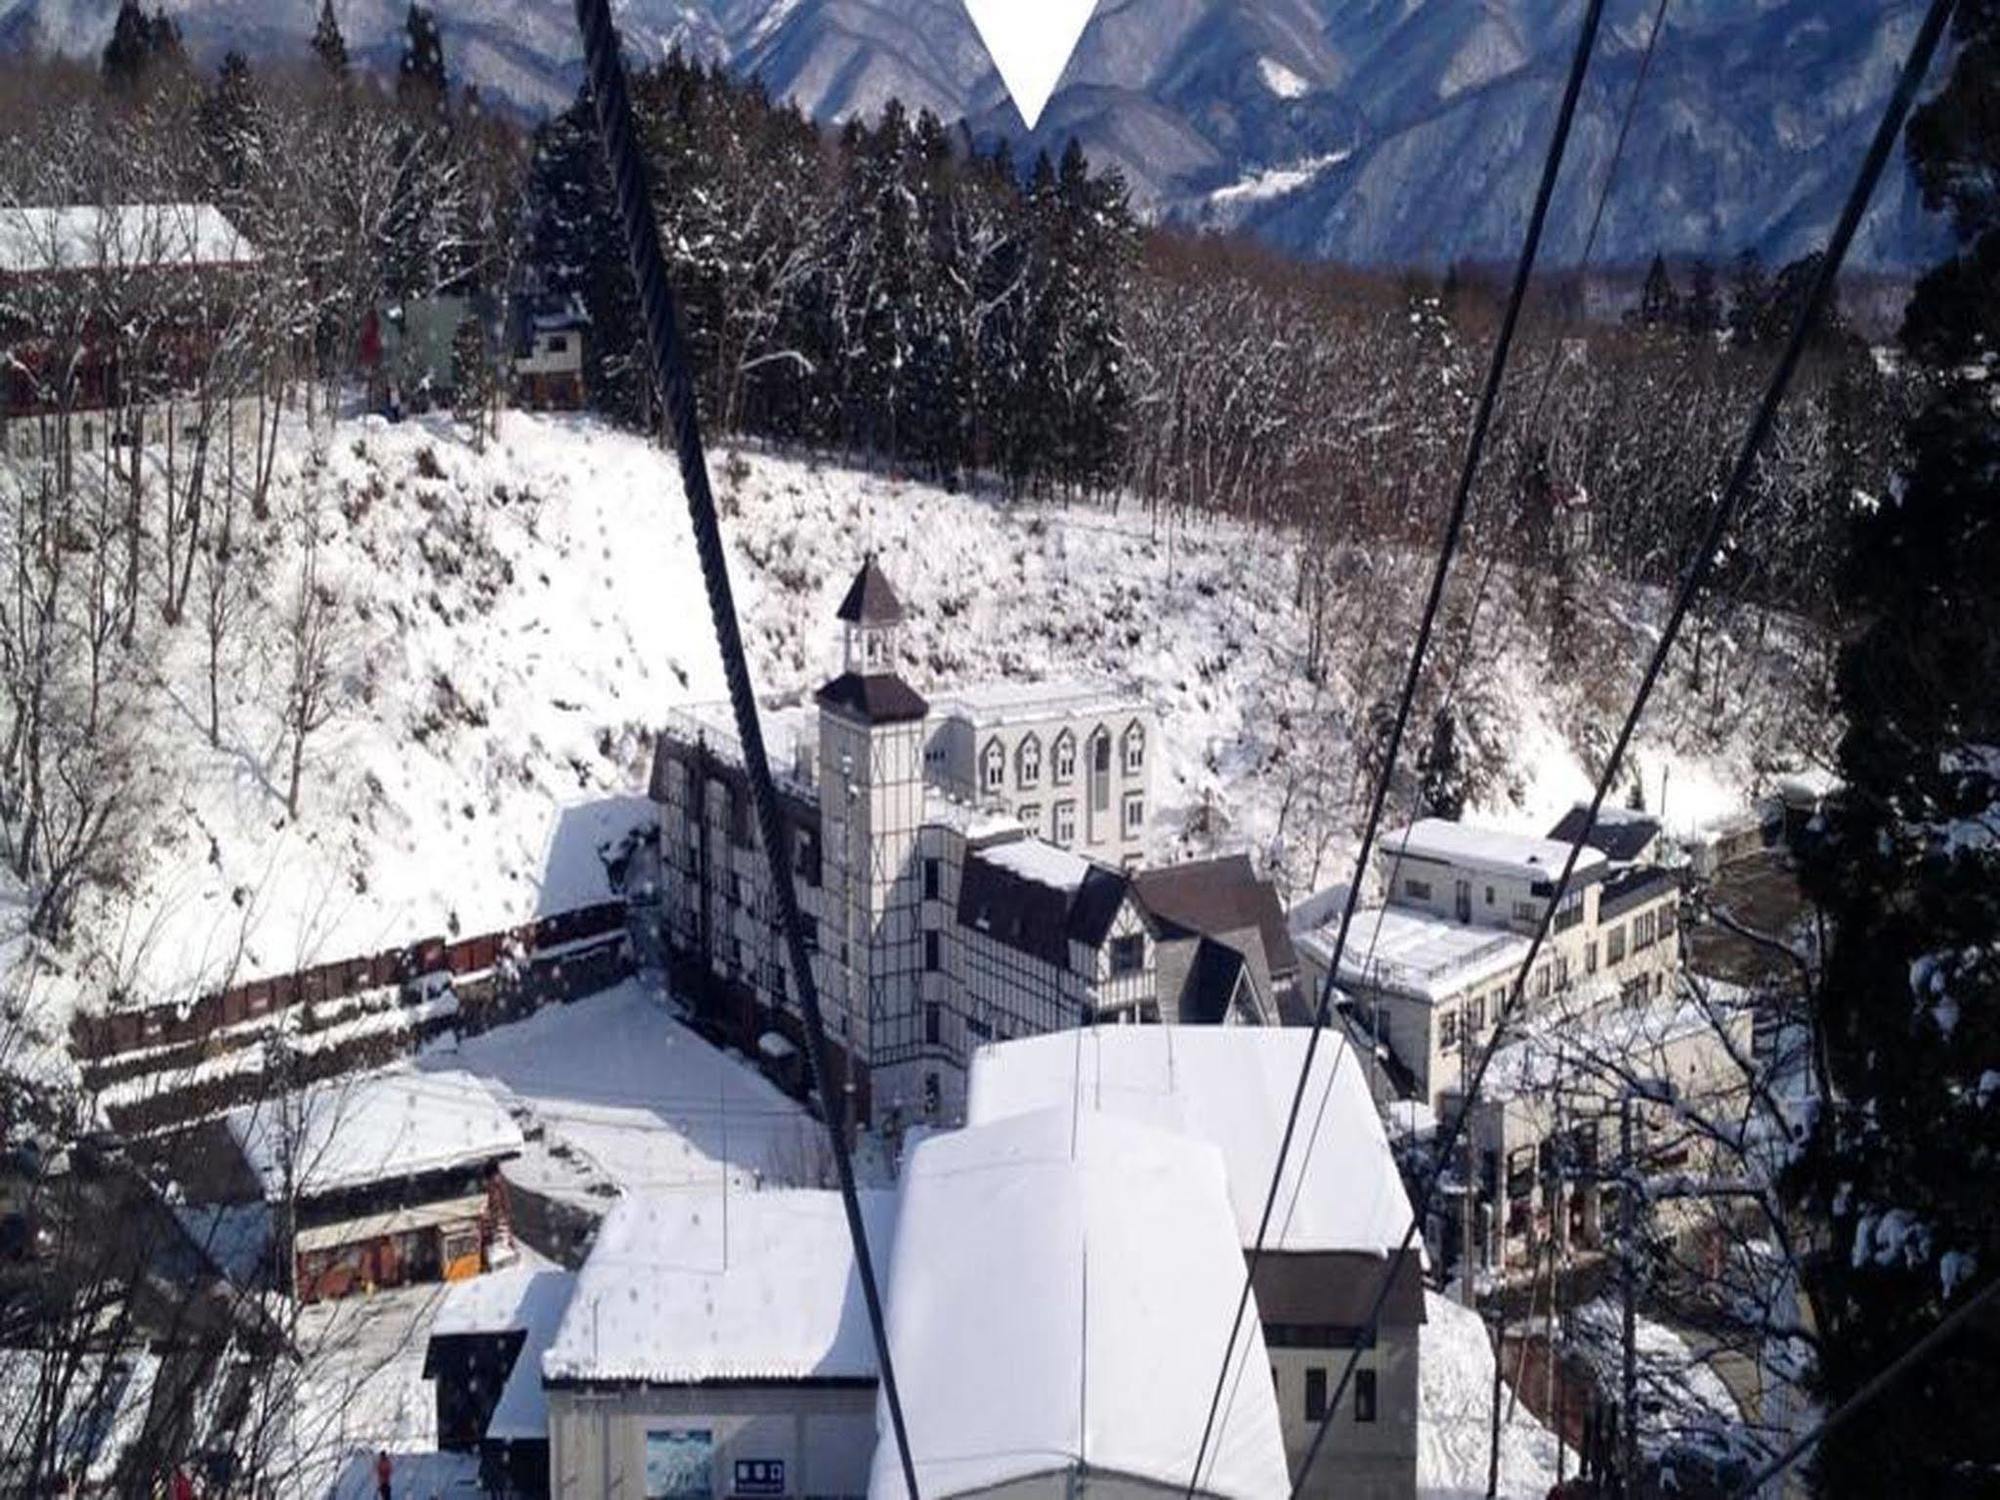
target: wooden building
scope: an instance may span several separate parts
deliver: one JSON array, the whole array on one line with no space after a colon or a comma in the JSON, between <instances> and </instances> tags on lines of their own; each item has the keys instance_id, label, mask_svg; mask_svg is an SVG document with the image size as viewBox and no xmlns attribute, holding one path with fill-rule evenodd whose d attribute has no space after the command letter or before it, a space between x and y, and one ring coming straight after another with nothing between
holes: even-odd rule
<instances>
[{"instance_id":1,"label":"wooden building","mask_svg":"<svg viewBox=\"0 0 2000 1500\"><path fill-rule=\"evenodd\" d=\"M281 1277L302 1303L391 1286L469 1278L491 1265L495 1246L510 1241L497 1167L524 1147L520 1129L480 1081L465 1073L393 1071L333 1082L236 1109L227 1118L228 1128L272 1210Z\"/></svg>"}]
</instances>

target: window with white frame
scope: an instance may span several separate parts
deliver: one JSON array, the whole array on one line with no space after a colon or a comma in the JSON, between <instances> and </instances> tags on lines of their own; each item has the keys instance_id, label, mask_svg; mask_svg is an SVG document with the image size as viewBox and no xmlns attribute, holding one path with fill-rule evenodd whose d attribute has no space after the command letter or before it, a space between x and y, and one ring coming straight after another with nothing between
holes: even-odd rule
<instances>
[{"instance_id":1,"label":"window with white frame","mask_svg":"<svg viewBox=\"0 0 2000 1500\"><path fill-rule=\"evenodd\" d=\"M1067 847L1074 843L1076 834L1076 806L1074 801L1066 800L1053 804L1053 841L1060 846Z\"/></svg>"},{"instance_id":2,"label":"window with white frame","mask_svg":"<svg viewBox=\"0 0 2000 1500\"><path fill-rule=\"evenodd\" d=\"M1065 784L1071 781L1075 776L1076 743L1074 735L1065 729L1054 742L1052 753L1052 776L1055 783Z\"/></svg>"},{"instance_id":3,"label":"window with white frame","mask_svg":"<svg viewBox=\"0 0 2000 1500\"><path fill-rule=\"evenodd\" d=\"M982 785L987 792L998 792L1005 785L1006 752L998 739L989 740L982 755Z\"/></svg>"},{"instance_id":4,"label":"window with white frame","mask_svg":"<svg viewBox=\"0 0 2000 1500\"><path fill-rule=\"evenodd\" d=\"M1016 753L1018 783L1024 788L1037 786L1041 772L1041 746L1038 738L1031 734L1021 741Z\"/></svg>"},{"instance_id":5,"label":"window with white frame","mask_svg":"<svg viewBox=\"0 0 2000 1500\"><path fill-rule=\"evenodd\" d=\"M1448 1052L1456 1049L1458 1041L1458 1019L1456 1011L1448 1009L1440 1012L1438 1018L1439 1039L1438 1044L1440 1052Z\"/></svg>"},{"instance_id":6,"label":"window with white frame","mask_svg":"<svg viewBox=\"0 0 2000 1500\"><path fill-rule=\"evenodd\" d=\"M1123 831L1125 837L1135 837L1144 831L1145 811L1144 798L1142 794L1134 793L1126 796L1123 801L1122 809Z\"/></svg>"},{"instance_id":7,"label":"window with white frame","mask_svg":"<svg viewBox=\"0 0 2000 1500\"><path fill-rule=\"evenodd\" d=\"M1145 731L1141 724L1134 722L1124 732L1122 745L1124 769L1126 775L1137 775L1143 770L1145 755Z\"/></svg>"},{"instance_id":8,"label":"window with white frame","mask_svg":"<svg viewBox=\"0 0 2000 1500\"><path fill-rule=\"evenodd\" d=\"M1042 812L1040 804L1034 803L1023 803L1018 810L1018 818L1022 825L1031 832L1039 833L1041 824Z\"/></svg>"}]
</instances>

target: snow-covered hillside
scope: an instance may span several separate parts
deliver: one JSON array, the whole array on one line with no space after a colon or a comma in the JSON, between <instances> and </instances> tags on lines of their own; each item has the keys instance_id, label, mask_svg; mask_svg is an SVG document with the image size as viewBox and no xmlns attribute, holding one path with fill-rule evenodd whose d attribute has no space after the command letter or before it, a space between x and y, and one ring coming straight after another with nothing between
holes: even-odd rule
<instances>
[{"instance_id":1,"label":"snow-covered hillside","mask_svg":"<svg viewBox=\"0 0 2000 1500\"><path fill-rule=\"evenodd\" d=\"M1578 0L1102 0L1026 150L1079 137L1095 161L1121 169L1147 211L1241 226L1291 251L1374 264L1513 255L1582 8ZM1671 9L1599 243L1599 263L1641 262L1655 251L1726 256L1751 246L1778 263L1815 248L1831 223L1918 19L1916 0L1831 8L1812 0L1687 0ZM914 0L892 7L852 0L623 0L613 8L636 58L657 57L675 43L753 74L824 121L875 112L891 97L1019 142L1020 122L959 0ZM535 114L568 102L581 72L570 7L545 0L435 0L452 73ZM1576 257L1654 10L1651 0L1622 0L1609 8L1544 252L1551 264ZM164 0L198 55L213 63L224 48L302 54L316 7L255 0ZM38 45L86 55L103 46L116 0L0 0L0 48ZM1930 258L1940 230L1924 219L1908 172L1887 180L1852 256L1856 266L1907 267ZM337 9L353 55L372 67L394 67L404 0L346 0ZM1254 180L1286 190L1216 198L1217 190ZM1341 153L1340 170L1297 170Z\"/></svg>"},{"instance_id":2,"label":"snow-covered hillside","mask_svg":"<svg viewBox=\"0 0 2000 1500\"><path fill-rule=\"evenodd\" d=\"M599 848L650 811L643 799L649 733L671 705L721 694L718 663L675 471L667 454L593 420L508 414L482 453L439 418L393 426L373 418L343 422L330 440L288 428L263 547L264 569L225 662L221 747L206 736L206 642L190 624L168 632L144 732L154 796L125 884L92 892L77 917L83 968L73 1000L99 1004L116 984L138 998L179 997L222 982L375 951L434 934L484 932L607 894ZM1397 619L1383 619L1384 643L1336 641L1324 684L1307 682L1293 543L1237 524L1157 528L1138 510L1005 504L796 458L725 452L714 457L755 676L768 697L797 700L832 672L833 608L865 549L877 550L912 614L904 672L923 689L994 676L1025 680L1098 674L1128 682L1159 702L1166 746L1156 791L1156 852L1248 847L1294 896L1337 877L1359 821L1355 734L1401 652ZM1602 734L1594 699L1555 680L1504 585L1494 587L1458 696L1491 783L1487 816L1544 826L1587 784L1578 749ZM284 810L286 626L305 527L319 530L319 582L337 604L336 713L308 739L298 819ZM1678 753L1670 713L1641 745L1648 786L1671 764L1670 820L1687 821L1746 794L1763 725L1744 717L1736 743ZM1373 560L1413 610L1423 559L1387 551ZM1647 601L1609 597L1605 607L1633 611L1642 633Z\"/></svg>"}]
</instances>

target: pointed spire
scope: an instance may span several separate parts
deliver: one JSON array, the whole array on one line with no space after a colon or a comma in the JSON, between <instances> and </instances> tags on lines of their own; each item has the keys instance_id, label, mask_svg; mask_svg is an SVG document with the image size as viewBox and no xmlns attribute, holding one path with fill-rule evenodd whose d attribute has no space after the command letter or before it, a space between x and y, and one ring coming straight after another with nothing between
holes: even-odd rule
<instances>
[{"instance_id":1,"label":"pointed spire","mask_svg":"<svg viewBox=\"0 0 2000 1500\"><path fill-rule=\"evenodd\" d=\"M875 554L870 551L836 612L837 619L848 624L866 626L889 626L901 624L905 618L901 604L890 582L877 563Z\"/></svg>"}]
</instances>

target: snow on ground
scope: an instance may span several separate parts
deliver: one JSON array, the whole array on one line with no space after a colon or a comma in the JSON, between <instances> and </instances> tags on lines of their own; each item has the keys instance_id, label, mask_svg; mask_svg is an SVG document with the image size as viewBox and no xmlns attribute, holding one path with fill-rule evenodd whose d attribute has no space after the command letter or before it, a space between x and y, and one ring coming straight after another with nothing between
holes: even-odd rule
<instances>
[{"instance_id":1,"label":"snow on ground","mask_svg":"<svg viewBox=\"0 0 2000 1500\"><path fill-rule=\"evenodd\" d=\"M225 667L222 748L207 744L205 648L196 629L169 632L147 748L165 782L128 890L99 894L81 914L89 995L119 984L147 1000L444 934L486 931L607 894L598 849L643 817L647 737L670 707L721 695L720 672L672 458L589 417L508 414L484 452L474 452L442 417L396 424L355 418L315 442L296 424L281 442L265 573ZM1356 744L1393 652L1337 639L1324 684L1308 684L1293 542L1237 523L1157 523L1140 507L1017 505L794 457L714 453L753 674L764 695L798 701L835 668L832 610L865 549L877 548L910 613L904 674L926 693L975 682L1113 678L1159 703L1166 749L1155 781L1155 852L1248 847L1294 896L1338 872L1357 825ZM1501 588L1481 616L1482 661L1463 695L1478 694L1504 773L1475 813L1541 831L1580 794L1591 727ZM308 741L299 818L285 814L284 628L306 525L320 533L320 578L339 602L341 703L334 721ZM1753 729L1743 745L1673 760L1668 803L1710 804L1753 782ZM1639 743L1650 795L1665 759L1647 730ZM1606 615L1644 621L1644 604L1624 597ZM44 1013L59 1027L69 991L58 984Z\"/></svg>"},{"instance_id":2,"label":"snow on ground","mask_svg":"<svg viewBox=\"0 0 2000 1500\"><path fill-rule=\"evenodd\" d=\"M1421 1330L1417 1491L1422 1500L1468 1500L1485 1495L1490 1452L1491 1407L1494 1360L1489 1333L1478 1314L1433 1292L1425 1292L1425 1324ZM1512 1419L1501 1430L1499 1494L1540 1499L1556 1484L1557 1439L1519 1402L1515 1402Z\"/></svg>"},{"instance_id":3,"label":"snow on ground","mask_svg":"<svg viewBox=\"0 0 2000 1500\"><path fill-rule=\"evenodd\" d=\"M716 1048L681 1023L660 991L644 979L634 979L567 1005L546 1008L524 1021L426 1050L419 1067L478 1076L542 1131L537 1147L507 1172L522 1185L598 1211L607 1206L607 1191L590 1191L594 1182L617 1191L715 1186L727 1165L731 1186L747 1189L763 1183L817 1186L832 1167L821 1124L743 1059ZM884 1160L865 1144L857 1154L857 1170L866 1182L887 1181Z\"/></svg>"},{"instance_id":4,"label":"snow on ground","mask_svg":"<svg viewBox=\"0 0 2000 1500\"><path fill-rule=\"evenodd\" d=\"M1674 1329L1641 1314L1636 1323L1638 1389L1641 1418L1639 1437L1645 1452L1656 1457L1676 1451L1727 1457L1746 1441L1742 1413L1726 1382ZM1575 1347L1591 1365L1604 1389L1617 1390L1623 1353L1621 1312L1614 1299L1600 1298L1574 1310Z\"/></svg>"},{"instance_id":5,"label":"snow on ground","mask_svg":"<svg viewBox=\"0 0 2000 1500\"><path fill-rule=\"evenodd\" d=\"M1304 78L1275 59L1265 56L1258 59L1258 72L1267 89L1278 98L1289 100L1301 97L1310 90L1310 86Z\"/></svg>"}]
</instances>

